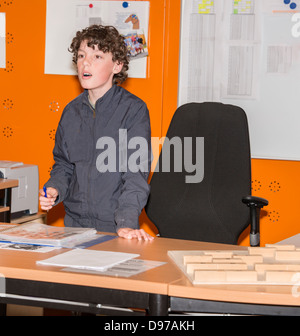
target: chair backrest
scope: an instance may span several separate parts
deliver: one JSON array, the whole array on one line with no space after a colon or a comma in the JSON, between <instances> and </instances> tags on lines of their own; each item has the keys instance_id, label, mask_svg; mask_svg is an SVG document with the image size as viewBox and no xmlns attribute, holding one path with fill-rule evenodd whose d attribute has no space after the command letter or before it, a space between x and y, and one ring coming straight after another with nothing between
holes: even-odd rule
<instances>
[{"instance_id":1,"label":"chair backrest","mask_svg":"<svg viewBox=\"0 0 300 336\"><path fill-rule=\"evenodd\" d=\"M242 197L251 194L251 164L249 138L247 118L245 113L240 107L219 103L207 102L209 103L189 103L182 106L177 109L170 124L166 137L169 141L168 145L163 145L158 164L160 167L159 171L155 171L150 182L151 188L149 199L145 209L148 216L158 229L161 236L164 237L195 240L220 243L236 244L239 236L249 223L249 210L242 202ZM182 162L182 172L174 172L174 160L181 160L180 155L170 155L170 172L162 171L162 153L170 148L170 139L179 136L183 144L187 137L198 138L204 138L204 176L202 181L198 183L186 183L186 176L191 176L196 173L186 172ZM193 162L195 165L197 146L194 140L193 145ZM183 162L185 153L181 156Z\"/></svg>"}]
</instances>

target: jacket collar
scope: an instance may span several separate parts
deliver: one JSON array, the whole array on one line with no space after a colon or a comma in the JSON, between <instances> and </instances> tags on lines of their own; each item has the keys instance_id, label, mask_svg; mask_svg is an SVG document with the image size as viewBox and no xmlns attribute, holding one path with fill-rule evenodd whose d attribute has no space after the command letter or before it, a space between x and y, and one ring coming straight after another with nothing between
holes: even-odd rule
<instances>
[{"instance_id":1,"label":"jacket collar","mask_svg":"<svg viewBox=\"0 0 300 336\"><path fill-rule=\"evenodd\" d=\"M103 117L107 116L108 118L111 110L112 112L114 103L114 98L119 89L119 88L115 83L103 96L96 101L95 108L96 114L100 114L102 112L101 111L105 110L105 115L103 115ZM89 101L88 94L88 90L84 90L83 95L83 102L92 108L92 107Z\"/></svg>"}]
</instances>

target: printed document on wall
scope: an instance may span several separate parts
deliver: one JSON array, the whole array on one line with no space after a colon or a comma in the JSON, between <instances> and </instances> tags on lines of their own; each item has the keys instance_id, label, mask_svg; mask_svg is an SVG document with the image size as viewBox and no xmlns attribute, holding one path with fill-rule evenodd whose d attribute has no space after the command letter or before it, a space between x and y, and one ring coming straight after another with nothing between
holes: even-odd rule
<instances>
[{"instance_id":1,"label":"printed document on wall","mask_svg":"<svg viewBox=\"0 0 300 336\"><path fill-rule=\"evenodd\" d=\"M6 14L4 13L0 13L0 68L6 68Z\"/></svg>"},{"instance_id":2,"label":"printed document on wall","mask_svg":"<svg viewBox=\"0 0 300 336\"><path fill-rule=\"evenodd\" d=\"M52 74L76 75L76 69L72 61L72 55L68 49L76 32L94 24L111 25L118 29L121 34L128 38L126 40L128 46L130 61L129 72L128 70L129 77L142 78L146 78L147 59L148 51L147 44L149 20L149 1L128 1L124 7L124 1L101 1L97 0L91 1L83 0L79 1L75 0L47 0L46 41L45 66L45 74Z\"/></svg>"},{"instance_id":3,"label":"printed document on wall","mask_svg":"<svg viewBox=\"0 0 300 336\"><path fill-rule=\"evenodd\" d=\"M179 105L192 101L218 101L223 98L253 99L257 98L258 70L260 55L260 29L258 12L261 6L254 0L242 0L238 1L228 0L216 0L212 1L196 0L189 1L185 0L182 4L181 39L180 58Z\"/></svg>"},{"instance_id":4,"label":"printed document on wall","mask_svg":"<svg viewBox=\"0 0 300 336\"><path fill-rule=\"evenodd\" d=\"M261 39L260 6L258 1L250 0L243 0L234 2L233 7L228 0L224 4L224 25L229 28L224 35L223 40L224 61L222 69L223 76L221 85L222 87L221 98L248 99L258 99L258 93L261 50Z\"/></svg>"},{"instance_id":5,"label":"printed document on wall","mask_svg":"<svg viewBox=\"0 0 300 336\"><path fill-rule=\"evenodd\" d=\"M300 160L300 134L299 130L300 118L297 108L300 104L300 1L270 0L182 0L180 52L179 88L178 102L179 106L186 103L212 101L240 106L247 115L249 127L251 146L251 154L253 158Z\"/></svg>"},{"instance_id":6,"label":"printed document on wall","mask_svg":"<svg viewBox=\"0 0 300 336\"><path fill-rule=\"evenodd\" d=\"M216 42L217 36L216 28L217 16L217 10L215 5L216 1L210 1L204 2L194 0L192 1L182 1L181 39L180 53L179 90L179 105L191 101L205 101L214 99L217 89L215 76L218 76L218 72L215 71L216 63L215 57L217 44Z\"/></svg>"}]
</instances>

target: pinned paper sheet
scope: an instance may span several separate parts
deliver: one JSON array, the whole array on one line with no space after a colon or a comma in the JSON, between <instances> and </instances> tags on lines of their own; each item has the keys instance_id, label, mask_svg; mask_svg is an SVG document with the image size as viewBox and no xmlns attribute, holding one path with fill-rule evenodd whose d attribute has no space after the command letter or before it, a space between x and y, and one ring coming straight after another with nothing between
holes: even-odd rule
<instances>
[{"instance_id":1,"label":"pinned paper sheet","mask_svg":"<svg viewBox=\"0 0 300 336\"><path fill-rule=\"evenodd\" d=\"M5 68L6 66L6 17L5 13L0 13L0 68Z\"/></svg>"},{"instance_id":2,"label":"pinned paper sheet","mask_svg":"<svg viewBox=\"0 0 300 336\"><path fill-rule=\"evenodd\" d=\"M93 24L112 25L117 28L120 33L125 36L129 34L137 33L139 36L144 35L143 48L140 48L135 52L141 54L133 60L132 57L129 66L128 76L135 78L146 78L147 58L142 56L147 56L146 50L148 33L149 17L149 1L126 1L127 7L123 1L101 1L47 0L46 42L45 65L45 74L75 75L78 74L72 62L72 55L68 50L72 40L78 30L81 30Z\"/></svg>"}]
</instances>

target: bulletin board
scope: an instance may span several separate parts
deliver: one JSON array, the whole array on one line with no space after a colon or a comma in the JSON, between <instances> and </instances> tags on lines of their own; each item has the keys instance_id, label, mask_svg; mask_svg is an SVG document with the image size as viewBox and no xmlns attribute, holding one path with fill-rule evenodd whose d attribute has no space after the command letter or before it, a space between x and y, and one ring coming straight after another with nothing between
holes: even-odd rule
<instances>
[{"instance_id":1,"label":"bulletin board","mask_svg":"<svg viewBox=\"0 0 300 336\"><path fill-rule=\"evenodd\" d=\"M143 40L135 54L131 53L131 59L132 65L128 73L129 77L138 78L145 78L146 74L148 50L147 45L149 18L149 1L113 1L69 0L47 0L46 25L45 74L68 75L76 75L76 70L72 62L72 56L68 51L70 42L77 32L93 24L112 25L123 35L130 41L132 36L136 36Z\"/></svg>"},{"instance_id":2,"label":"bulletin board","mask_svg":"<svg viewBox=\"0 0 300 336\"><path fill-rule=\"evenodd\" d=\"M179 88L178 105L193 101L199 102L208 101L218 101L228 104L238 105L244 109L248 117L252 157L262 159L300 160L300 114L298 110L300 105L300 27L300 1L268 0L182 0Z\"/></svg>"}]
</instances>

